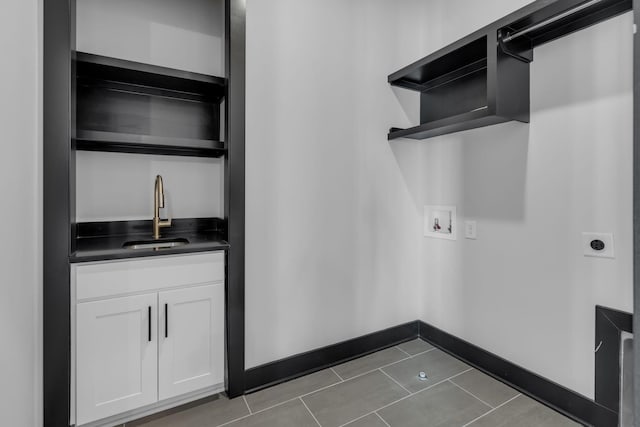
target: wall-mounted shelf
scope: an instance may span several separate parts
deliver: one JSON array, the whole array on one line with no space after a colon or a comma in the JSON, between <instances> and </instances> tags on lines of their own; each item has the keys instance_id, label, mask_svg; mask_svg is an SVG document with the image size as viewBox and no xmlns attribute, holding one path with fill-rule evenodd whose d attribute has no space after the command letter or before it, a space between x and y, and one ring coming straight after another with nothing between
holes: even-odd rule
<instances>
[{"instance_id":1,"label":"wall-mounted shelf","mask_svg":"<svg viewBox=\"0 0 640 427\"><path fill-rule=\"evenodd\" d=\"M220 141L221 104L226 92L226 80L219 77L195 73L85 53L76 52L75 58L76 72L76 132L73 146L79 150L176 155L220 157L226 153L225 144Z\"/></svg>"},{"instance_id":2,"label":"wall-mounted shelf","mask_svg":"<svg viewBox=\"0 0 640 427\"><path fill-rule=\"evenodd\" d=\"M227 152L223 142L219 141L178 138L110 132L78 130L73 141L74 149L87 151L119 152L141 154L153 154L206 157L223 157Z\"/></svg>"},{"instance_id":3,"label":"wall-mounted shelf","mask_svg":"<svg viewBox=\"0 0 640 427\"><path fill-rule=\"evenodd\" d=\"M388 76L388 82L392 85L420 92L420 125L407 129L391 128L388 136L389 140L402 137L416 139L422 139L514 120L522 122L529 122L529 64L533 59L533 48L537 46L625 12L632 9L632 0L539 0L415 62Z\"/></svg>"},{"instance_id":4,"label":"wall-mounted shelf","mask_svg":"<svg viewBox=\"0 0 640 427\"><path fill-rule=\"evenodd\" d=\"M529 72L528 65L498 50L495 38L488 34L478 36L474 34L428 56L389 76L388 81L393 85L420 92L420 125L409 129L392 128L389 134L389 139L404 137L415 139L421 139L513 120L529 122Z\"/></svg>"}]
</instances>

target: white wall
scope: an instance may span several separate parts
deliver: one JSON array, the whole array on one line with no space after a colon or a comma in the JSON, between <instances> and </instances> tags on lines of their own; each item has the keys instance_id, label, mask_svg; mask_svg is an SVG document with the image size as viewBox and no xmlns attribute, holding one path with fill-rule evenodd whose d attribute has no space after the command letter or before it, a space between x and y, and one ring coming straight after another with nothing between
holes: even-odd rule
<instances>
[{"instance_id":1,"label":"white wall","mask_svg":"<svg viewBox=\"0 0 640 427\"><path fill-rule=\"evenodd\" d=\"M409 119L385 79L388 73L420 55L421 18L428 10L428 1L391 2L382 0L275 0L271 1L249 0L247 7L246 259L246 366L250 367L417 319L419 313L420 249L420 220L419 163L420 143L390 145L385 138L390 125L408 124Z\"/></svg>"},{"instance_id":2,"label":"white wall","mask_svg":"<svg viewBox=\"0 0 640 427\"><path fill-rule=\"evenodd\" d=\"M628 14L538 48L531 69L531 124L510 123L422 141L385 141L387 127L417 124L417 97L409 91L388 88L386 76L397 69L529 3L525 0L401 2L281 0L269 2L250 1L247 7L247 349L246 364L250 367L410 320L420 318L589 397L593 397L594 304L632 311L631 211L631 18ZM439 241L421 237L423 204L456 204L460 223L470 218L478 221L478 240ZM584 258L581 251L581 231L613 232L616 240L616 260Z\"/></svg>"},{"instance_id":3,"label":"white wall","mask_svg":"<svg viewBox=\"0 0 640 427\"><path fill-rule=\"evenodd\" d=\"M201 73L224 76L224 13L223 0L77 0L76 11L76 26L77 50L97 54Z\"/></svg>"},{"instance_id":4,"label":"white wall","mask_svg":"<svg viewBox=\"0 0 640 427\"><path fill-rule=\"evenodd\" d=\"M76 8L76 49L80 51L201 73L224 76L224 2L219 0L78 0ZM78 222L150 219L153 214L153 185L156 174L162 174L164 181L167 206L166 214L175 218L223 216L223 167L221 159L193 158L174 156L155 156L92 152L77 152L76 201L76 218Z\"/></svg>"},{"instance_id":5,"label":"white wall","mask_svg":"<svg viewBox=\"0 0 640 427\"><path fill-rule=\"evenodd\" d=\"M76 158L76 218L77 222L149 219L153 216L153 191L156 174L160 174L163 178L165 197L165 215L174 218L220 217L224 215L223 207L224 168L222 159L194 157L143 155L120 153L79 152Z\"/></svg>"},{"instance_id":6,"label":"white wall","mask_svg":"<svg viewBox=\"0 0 640 427\"><path fill-rule=\"evenodd\" d=\"M389 89L385 75L528 2L505 0L478 3L467 1L350 1L252 0L248 1L247 138L247 367L420 317L444 329L589 396L593 396L593 303L631 310L631 169L630 20L627 15L537 49L532 71L532 124L512 123L419 142L386 142L386 128L415 122L415 100L400 90ZM10 0L0 18L0 47L13 61L1 86L0 117L6 153L0 157L0 184L4 202L0 218L13 226L5 228L5 239L13 245L0 248L0 293L1 333L7 343L1 352L0 425L38 425L40 421L41 157L38 17L42 6L34 0ZM457 203L459 216L478 220L478 241L428 241L420 236L423 203ZM579 253L579 231L614 231L617 260L584 259Z\"/></svg>"},{"instance_id":7,"label":"white wall","mask_svg":"<svg viewBox=\"0 0 640 427\"><path fill-rule=\"evenodd\" d=\"M3 243L0 247L0 335L3 341L0 358L0 426L33 426L41 424L42 397L41 374L42 359L41 346L41 307L42 245L41 240L42 206L41 165L42 159L41 128L41 0L5 0L0 17L0 50L3 54L3 77L0 81L0 121L2 152L0 159L0 222L3 226L2 237Z\"/></svg>"},{"instance_id":8,"label":"white wall","mask_svg":"<svg viewBox=\"0 0 640 427\"><path fill-rule=\"evenodd\" d=\"M477 220L478 240L465 240L459 232L457 242L423 239L423 320L587 396L594 396L594 305L599 304L632 312L632 16L627 14L537 48L531 66L531 124L510 123L431 139L423 142L423 204L457 204L460 232L465 219ZM453 29L439 14L424 15L426 25L438 28L443 42L450 41L480 26L478 21L489 23L484 4L467 1L439 1L436 8L462 25ZM616 260L583 257L581 236L582 231L614 232ZM513 8L513 1L492 1L500 16ZM444 43L430 43L429 52L441 47Z\"/></svg>"}]
</instances>

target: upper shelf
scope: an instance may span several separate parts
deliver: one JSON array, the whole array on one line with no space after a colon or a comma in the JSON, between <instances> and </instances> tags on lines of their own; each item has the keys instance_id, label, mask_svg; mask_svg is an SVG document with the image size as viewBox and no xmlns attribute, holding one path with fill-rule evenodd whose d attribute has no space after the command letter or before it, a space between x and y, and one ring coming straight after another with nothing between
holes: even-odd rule
<instances>
[{"instance_id":1,"label":"upper shelf","mask_svg":"<svg viewBox=\"0 0 640 427\"><path fill-rule=\"evenodd\" d=\"M225 143L220 141L221 115L221 103L226 93L226 82L224 78L85 53L77 52L75 56L75 107L76 127L73 148L81 150L173 155L218 157L226 154Z\"/></svg>"},{"instance_id":2,"label":"upper shelf","mask_svg":"<svg viewBox=\"0 0 640 427\"><path fill-rule=\"evenodd\" d=\"M422 139L513 120L529 122L529 64L533 59L533 48L540 45L625 12L632 9L632 0L539 0L389 75L388 82L392 85L420 92L420 125L407 129L391 128L387 139L404 137Z\"/></svg>"},{"instance_id":3,"label":"upper shelf","mask_svg":"<svg viewBox=\"0 0 640 427\"><path fill-rule=\"evenodd\" d=\"M121 82L177 92L181 92L197 94L207 94L213 97L223 97L225 93L226 80L220 77L164 67L82 52L75 52L77 78L83 77L108 81Z\"/></svg>"},{"instance_id":4,"label":"upper shelf","mask_svg":"<svg viewBox=\"0 0 640 427\"><path fill-rule=\"evenodd\" d=\"M465 38L442 49L390 75L387 80L393 85L421 92L434 88L472 73L486 69L487 65L487 41L485 36L470 41Z\"/></svg>"}]
</instances>

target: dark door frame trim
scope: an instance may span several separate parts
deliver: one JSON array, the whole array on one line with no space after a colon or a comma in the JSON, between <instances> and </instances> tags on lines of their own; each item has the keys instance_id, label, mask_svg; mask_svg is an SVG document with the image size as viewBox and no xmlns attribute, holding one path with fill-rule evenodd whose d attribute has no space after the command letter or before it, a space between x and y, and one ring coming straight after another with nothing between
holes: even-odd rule
<instances>
[{"instance_id":1,"label":"dark door frame trim","mask_svg":"<svg viewBox=\"0 0 640 427\"><path fill-rule=\"evenodd\" d=\"M70 147L72 127L72 74L71 61L74 0L48 0L43 3L43 221L43 418L45 426L68 426L70 402L70 319L69 257L71 249L73 192L70 184L73 180L74 169Z\"/></svg>"},{"instance_id":2,"label":"dark door frame trim","mask_svg":"<svg viewBox=\"0 0 640 427\"><path fill-rule=\"evenodd\" d=\"M633 199L633 276L634 304L633 329L636 331L640 330L640 36L636 27L640 21L640 0L633 0L634 23L633 60ZM634 339L634 420L640 420L640 339Z\"/></svg>"},{"instance_id":3,"label":"dark door frame trim","mask_svg":"<svg viewBox=\"0 0 640 427\"><path fill-rule=\"evenodd\" d=\"M246 0L225 0L225 61L227 84L225 142L228 148L228 153L225 159L225 217L227 221L228 239L230 247L227 253L226 322L226 344L227 348L226 371L226 389L230 398L245 394L245 267L244 262L245 244L245 74Z\"/></svg>"}]
</instances>

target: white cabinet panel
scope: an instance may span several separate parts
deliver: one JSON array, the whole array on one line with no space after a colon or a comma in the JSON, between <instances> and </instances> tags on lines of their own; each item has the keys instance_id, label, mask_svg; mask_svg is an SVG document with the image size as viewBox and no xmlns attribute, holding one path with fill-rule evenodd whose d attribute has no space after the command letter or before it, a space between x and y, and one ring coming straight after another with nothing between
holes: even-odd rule
<instances>
[{"instance_id":1,"label":"white cabinet panel","mask_svg":"<svg viewBox=\"0 0 640 427\"><path fill-rule=\"evenodd\" d=\"M159 299L160 338L159 343L159 399L165 399L224 382L224 287L222 283L203 286L160 292Z\"/></svg>"},{"instance_id":2,"label":"white cabinet panel","mask_svg":"<svg viewBox=\"0 0 640 427\"><path fill-rule=\"evenodd\" d=\"M81 425L85 423L153 403L157 400L157 294L154 293L78 304L76 314L77 424Z\"/></svg>"},{"instance_id":3,"label":"white cabinet panel","mask_svg":"<svg viewBox=\"0 0 640 427\"><path fill-rule=\"evenodd\" d=\"M111 297L133 293L157 291L167 288L224 281L224 251L202 253L185 255L152 257L128 260L92 263L72 266L72 277L76 282L76 299L80 301L84 300Z\"/></svg>"}]
</instances>

